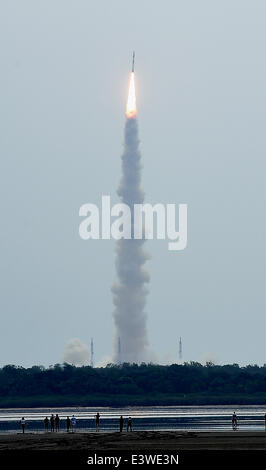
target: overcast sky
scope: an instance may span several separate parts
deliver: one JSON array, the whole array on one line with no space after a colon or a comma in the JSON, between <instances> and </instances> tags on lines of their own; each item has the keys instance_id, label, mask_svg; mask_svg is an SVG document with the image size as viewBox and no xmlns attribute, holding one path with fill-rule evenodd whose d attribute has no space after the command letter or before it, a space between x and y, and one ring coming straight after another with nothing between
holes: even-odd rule
<instances>
[{"instance_id":1,"label":"overcast sky","mask_svg":"<svg viewBox=\"0 0 266 470\"><path fill-rule=\"evenodd\" d=\"M146 245L152 257L147 265L151 278L147 307L150 345L160 362L177 361L178 339L182 335L185 361L203 361L211 359L218 363L266 363L265 260L266 225L265 216L266 36L266 2L256 0L203 0L199 1L109 0L0 0L0 212L1 220L0 243L0 366L9 363L24 365L41 364L47 366L61 361L67 340L76 337L87 343L94 337L96 363L111 355L113 330L111 286L115 278L113 241L84 241L79 238L79 207L86 202L99 204L102 194L110 194L113 204L119 201L116 192L119 181L125 116L125 107L132 52L136 51L135 64L145 199L151 203L188 203L188 248L182 252L169 252L166 241L149 241Z\"/></svg>"}]
</instances>

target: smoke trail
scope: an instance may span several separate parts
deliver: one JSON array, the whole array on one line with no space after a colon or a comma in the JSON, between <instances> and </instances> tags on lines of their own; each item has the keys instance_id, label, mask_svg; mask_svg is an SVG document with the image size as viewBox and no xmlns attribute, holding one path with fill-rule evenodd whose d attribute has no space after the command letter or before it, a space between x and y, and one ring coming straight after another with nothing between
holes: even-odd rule
<instances>
[{"instance_id":1,"label":"smoke trail","mask_svg":"<svg viewBox=\"0 0 266 470\"><path fill-rule=\"evenodd\" d=\"M89 365L90 363L90 352L88 346L84 344L81 340L77 338L72 338L74 339L69 340L65 348L65 350L62 361L76 366Z\"/></svg>"},{"instance_id":2,"label":"smoke trail","mask_svg":"<svg viewBox=\"0 0 266 470\"><path fill-rule=\"evenodd\" d=\"M144 310L146 302L146 297L148 292L147 287L149 280L149 274L144 270L144 265L148 257L143 248L144 239L122 239L116 242L116 268L118 281L112 288L115 309L113 313L115 328L114 348L115 352L115 361L118 362L118 342L120 337L121 347L121 362L139 363L149 360L147 332L147 316ZM122 156L122 178L117 192L120 197L121 201L129 206L131 210L131 231L133 234L134 226L134 216L133 207L135 203L143 203L144 199L144 194L140 186L141 178L141 156L139 150L138 130L137 121L135 116L127 119L125 124L124 147L124 152Z\"/></svg>"}]
</instances>

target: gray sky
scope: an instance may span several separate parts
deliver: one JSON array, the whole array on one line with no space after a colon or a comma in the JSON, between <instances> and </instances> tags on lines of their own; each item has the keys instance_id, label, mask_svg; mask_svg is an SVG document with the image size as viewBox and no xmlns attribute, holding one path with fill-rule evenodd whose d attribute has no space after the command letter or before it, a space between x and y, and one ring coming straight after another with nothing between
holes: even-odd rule
<instances>
[{"instance_id":1,"label":"gray sky","mask_svg":"<svg viewBox=\"0 0 266 470\"><path fill-rule=\"evenodd\" d=\"M125 106L132 50L136 51L137 96L143 167L143 183L148 203L188 203L188 248L182 252L168 252L166 241L150 241L146 245L153 258L147 264L151 277L147 308L150 345L161 362L177 360L178 336L183 336L184 360L251 363L266 363L265 320L265 199L266 19L266 3L258 0L131 1L1 0L0 5L0 186L1 190L0 275L0 355L1 365L8 363L27 365L60 363L66 342L76 336L86 343L94 336L96 362L111 354L113 329L111 287L115 277L113 241L83 241L78 237L79 207L86 202L100 203L102 194L111 194L113 204L118 202L116 191L120 176Z\"/></svg>"}]
</instances>

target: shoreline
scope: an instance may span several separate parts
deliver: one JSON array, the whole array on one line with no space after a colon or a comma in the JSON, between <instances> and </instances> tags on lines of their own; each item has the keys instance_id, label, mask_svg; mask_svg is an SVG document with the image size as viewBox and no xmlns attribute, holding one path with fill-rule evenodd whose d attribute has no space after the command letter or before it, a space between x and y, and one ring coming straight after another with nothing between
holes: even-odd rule
<instances>
[{"instance_id":1,"label":"shoreline","mask_svg":"<svg viewBox=\"0 0 266 470\"><path fill-rule=\"evenodd\" d=\"M106 433L97 432L91 433L87 432L69 433L64 432L54 433L24 433L26 434L19 433L0 435L0 452L9 450L20 451L102 451L142 451L146 450L155 451L159 450L200 451L212 450L219 451L230 451L235 450L239 451L254 450L266 451L266 431L238 431L200 432L187 431L185 432L171 431L167 432L161 431L135 431L127 433L112 432Z\"/></svg>"}]
</instances>

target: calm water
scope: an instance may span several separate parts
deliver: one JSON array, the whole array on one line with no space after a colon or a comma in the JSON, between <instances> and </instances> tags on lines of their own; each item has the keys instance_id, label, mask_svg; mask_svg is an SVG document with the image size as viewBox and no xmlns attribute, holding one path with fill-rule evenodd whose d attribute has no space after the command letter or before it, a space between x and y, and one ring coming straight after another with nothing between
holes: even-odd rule
<instances>
[{"instance_id":1,"label":"calm water","mask_svg":"<svg viewBox=\"0 0 266 470\"><path fill-rule=\"evenodd\" d=\"M27 422L27 432L43 432L44 428L43 421L46 416L50 417L51 413L55 414L58 413L61 419L60 425L61 431L65 430L65 423L66 417L74 414L77 420L77 431L95 431L95 414L99 411L101 417L100 422L100 431L105 432L118 431L119 424L118 420L121 414L126 418L131 415L133 423L133 430L165 430L202 431L227 431L232 430L231 419L233 413L235 410L239 420L238 430L265 430L264 416L266 412L266 407L256 406L242 406L238 407L218 406L174 407L176 406L164 407L151 407L135 407L113 408L104 407L60 408L10 409L4 409L0 410L0 433L11 432L21 432L19 421L24 415Z\"/></svg>"}]
</instances>

